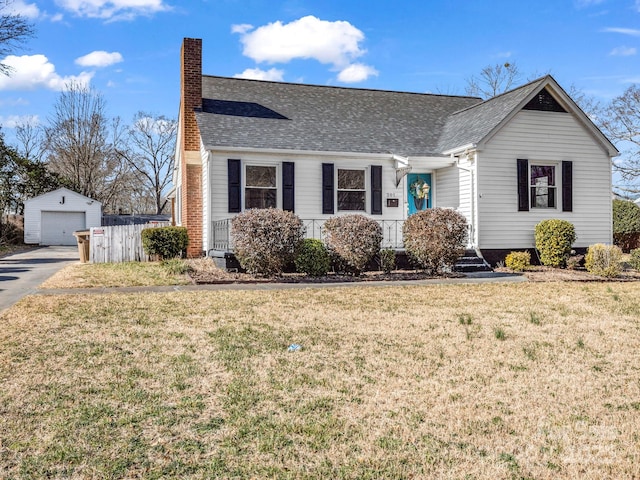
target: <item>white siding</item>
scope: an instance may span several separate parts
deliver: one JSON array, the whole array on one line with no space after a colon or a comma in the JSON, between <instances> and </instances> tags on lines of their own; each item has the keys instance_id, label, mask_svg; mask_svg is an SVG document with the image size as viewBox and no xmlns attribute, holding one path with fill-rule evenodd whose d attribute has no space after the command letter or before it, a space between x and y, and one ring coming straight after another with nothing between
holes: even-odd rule
<instances>
[{"instance_id":1,"label":"white siding","mask_svg":"<svg viewBox=\"0 0 640 480\"><path fill-rule=\"evenodd\" d=\"M370 214L371 202L370 193L370 165L382 165L382 202L383 214L371 216L377 220L403 220L405 215L405 180L395 187L395 166L392 160L369 159L365 158L323 157L306 156L302 154L240 154L236 152L216 152L209 155L208 172L203 172L203 178L209 178L208 186L202 191L206 194L204 203L209 203L204 212L211 212L206 218L207 225L204 230L210 232L211 221L226 219L234 216L228 210L227 159L241 159L243 166L242 174L244 175L244 165L250 164L273 165L277 167L278 190L278 207L282 207L282 161L295 162L295 212L301 219L326 219L341 213L354 213L336 211L334 215L322 215L322 163L334 163L334 170L341 168L367 168L365 173L367 191L366 204L366 212L357 212ZM398 207L387 207L386 198L398 198ZM212 249L210 245L206 249Z\"/></svg>"},{"instance_id":2,"label":"white siding","mask_svg":"<svg viewBox=\"0 0 640 480\"><path fill-rule=\"evenodd\" d=\"M322 215L322 163L333 163L335 169L342 168L366 168L367 195L366 202L367 211L361 213L370 213L370 165L379 165L383 167L382 177L383 187L383 214L372 218L388 220L403 220L403 196L404 182L395 187L395 169L392 160L385 161L360 159L306 157L302 155L273 155L263 154L240 155L236 153L230 153L226 155L215 154L211 156L210 169L210 180L211 220L225 219L234 216L227 211L228 190L227 185L227 158L241 159L243 165L248 164L274 165L278 168L277 172L278 184L278 206L281 207L282 195L282 174L281 165L283 161L295 162L295 212L299 217L307 219L318 219L329 218L333 215ZM386 199L390 194L399 199L399 207L386 207Z\"/></svg>"},{"instance_id":3,"label":"white siding","mask_svg":"<svg viewBox=\"0 0 640 480\"><path fill-rule=\"evenodd\" d=\"M542 220L549 218L565 219L575 225L577 236L576 247L585 247L597 242L612 243L611 184L611 170L609 157L579 123L570 114L533 111L520 111L495 137L490 140L480 154L478 160L478 199L479 247L487 249L504 249L532 247L534 243L534 226ZM534 162L545 162L557 164L557 209L532 209L527 212L519 212L517 202L517 170L516 161L520 158ZM573 212L562 212L561 177L561 161L573 161Z\"/></svg>"},{"instance_id":4,"label":"white siding","mask_svg":"<svg viewBox=\"0 0 640 480\"><path fill-rule=\"evenodd\" d=\"M70 190L63 188L25 201L25 210L24 241L28 244L40 244L42 241L42 212L83 212L85 216L85 223L84 228L88 228L101 225L102 216L101 203L88 198Z\"/></svg>"},{"instance_id":5,"label":"white siding","mask_svg":"<svg viewBox=\"0 0 640 480\"><path fill-rule=\"evenodd\" d=\"M209 205L210 201L209 187L210 183L209 174L210 154L201 144L202 168L201 176L202 186L202 250L206 252L207 250L208 240L210 235L211 217L210 209Z\"/></svg>"},{"instance_id":6,"label":"white siding","mask_svg":"<svg viewBox=\"0 0 640 480\"><path fill-rule=\"evenodd\" d=\"M437 176L437 180L435 183L435 191L436 196L435 207L453 208L458 209L460 205L460 169L454 165L446 168L442 168L435 171L435 176Z\"/></svg>"}]
</instances>

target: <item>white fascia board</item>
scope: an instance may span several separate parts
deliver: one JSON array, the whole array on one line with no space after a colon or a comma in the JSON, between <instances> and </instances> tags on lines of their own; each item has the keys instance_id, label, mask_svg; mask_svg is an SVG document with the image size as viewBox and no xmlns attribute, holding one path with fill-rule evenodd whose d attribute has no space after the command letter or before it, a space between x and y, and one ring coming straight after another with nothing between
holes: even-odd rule
<instances>
[{"instance_id":1,"label":"white fascia board","mask_svg":"<svg viewBox=\"0 0 640 480\"><path fill-rule=\"evenodd\" d=\"M472 143L464 145L443 152L443 155L448 156L454 156L458 154L463 153L468 150L477 150L477 144L473 143Z\"/></svg>"},{"instance_id":2,"label":"white fascia board","mask_svg":"<svg viewBox=\"0 0 640 480\"><path fill-rule=\"evenodd\" d=\"M372 159L393 161L391 153L369 153L349 152L327 151L300 150L280 149L261 149L242 147L217 147L205 146L206 150L213 154L263 154L285 156L332 157L359 159Z\"/></svg>"}]
</instances>

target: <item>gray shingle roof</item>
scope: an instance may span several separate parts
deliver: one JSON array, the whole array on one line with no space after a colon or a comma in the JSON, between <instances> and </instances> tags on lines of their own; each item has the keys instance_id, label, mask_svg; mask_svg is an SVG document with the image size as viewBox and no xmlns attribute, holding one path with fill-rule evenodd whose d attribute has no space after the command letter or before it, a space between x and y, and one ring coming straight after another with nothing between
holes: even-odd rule
<instances>
[{"instance_id":1,"label":"gray shingle roof","mask_svg":"<svg viewBox=\"0 0 640 480\"><path fill-rule=\"evenodd\" d=\"M447 120L438 144L438 150L443 151L471 144L476 144L480 142L491 132L528 97L539 89L549 77L542 77L518 88L492 98L488 100L452 114Z\"/></svg>"},{"instance_id":2,"label":"gray shingle roof","mask_svg":"<svg viewBox=\"0 0 640 480\"><path fill-rule=\"evenodd\" d=\"M202 76L203 109L195 113L205 148L234 147L365 153L392 153L409 156L440 154L439 140L448 117L455 112L479 103L481 99L476 98L309 85L261 81L208 76Z\"/></svg>"},{"instance_id":3,"label":"gray shingle roof","mask_svg":"<svg viewBox=\"0 0 640 480\"><path fill-rule=\"evenodd\" d=\"M202 76L203 108L195 113L203 143L207 149L231 147L238 148L388 154L392 153L404 156L438 156L449 150L484 141L537 92L548 86L562 95L576 116L612 156L617 155L617 150L561 89L552 77L546 76L486 101L473 97L439 95L310 85L240 79L211 76Z\"/></svg>"}]
</instances>

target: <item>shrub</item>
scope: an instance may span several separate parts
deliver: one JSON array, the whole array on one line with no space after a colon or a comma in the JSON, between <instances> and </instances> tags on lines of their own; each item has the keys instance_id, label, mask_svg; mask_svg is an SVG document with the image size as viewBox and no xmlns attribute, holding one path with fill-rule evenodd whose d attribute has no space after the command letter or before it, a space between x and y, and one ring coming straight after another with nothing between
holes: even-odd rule
<instances>
[{"instance_id":1,"label":"shrub","mask_svg":"<svg viewBox=\"0 0 640 480\"><path fill-rule=\"evenodd\" d=\"M334 266L338 272L358 275L363 271L367 264L380 250L380 244L383 238L381 226L374 220L359 214L352 214L330 218L324 224L325 242L330 253L334 260Z\"/></svg>"},{"instance_id":2,"label":"shrub","mask_svg":"<svg viewBox=\"0 0 640 480\"><path fill-rule=\"evenodd\" d=\"M514 271L522 272L527 269L530 265L531 257L529 251L513 251L508 254L505 259L506 267Z\"/></svg>"},{"instance_id":3,"label":"shrub","mask_svg":"<svg viewBox=\"0 0 640 480\"><path fill-rule=\"evenodd\" d=\"M566 264L567 268L573 270L577 269L583 266L584 265L585 255L573 254L567 258Z\"/></svg>"},{"instance_id":4,"label":"shrub","mask_svg":"<svg viewBox=\"0 0 640 480\"><path fill-rule=\"evenodd\" d=\"M143 248L146 254L152 256L157 256L160 260L171 259L181 255L188 245L188 236L186 227L169 226L167 227L156 227L143 229L141 234L142 238Z\"/></svg>"},{"instance_id":5,"label":"shrub","mask_svg":"<svg viewBox=\"0 0 640 480\"><path fill-rule=\"evenodd\" d=\"M391 272L395 269L396 258L396 254L395 250L388 248L383 249L379 252L380 262L380 266L383 272L387 274Z\"/></svg>"},{"instance_id":6,"label":"shrub","mask_svg":"<svg viewBox=\"0 0 640 480\"><path fill-rule=\"evenodd\" d=\"M467 236L467 225L465 217L457 211L450 209L435 208L421 211L409 216L403 227L404 244L407 252L412 260L420 267L432 273L439 273L447 269L452 269L458 258L463 254Z\"/></svg>"},{"instance_id":7,"label":"shrub","mask_svg":"<svg viewBox=\"0 0 640 480\"><path fill-rule=\"evenodd\" d=\"M619 276L622 270L621 259L622 261L622 251L618 246L614 245L595 244L589 247L585 259L585 268L591 273L599 276L608 277L615 277Z\"/></svg>"},{"instance_id":8,"label":"shrub","mask_svg":"<svg viewBox=\"0 0 640 480\"><path fill-rule=\"evenodd\" d=\"M331 264L330 258L326 248L321 240L313 239L303 239L299 246L296 254L295 261L296 271L317 277L326 275L330 268Z\"/></svg>"},{"instance_id":9,"label":"shrub","mask_svg":"<svg viewBox=\"0 0 640 480\"><path fill-rule=\"evenodd\" d=\"M613 200L613 229L614 243L622 248L623 251L628 252L632 249L640 247L640 206L633 202L622 200Z\"/></svg>"},{"instance_id":10,"label":"shrub","mask_svg":"<svg viewBox=\"0 0 640 480\"><path fill-rule=\"evenodd\" d=\"M234 243L234 253L240 264L248 273L258 275L269 276L281 274L286 266L292 263L299 244L304 236L304 225L298 216L291 212L273 208L266 209L251 209L237 215L232 221L231 232Z\"/></svg>"},{"instance_id":11,"label":"shrub","mask_svg":"<svg viewBox=\"0 0 640 480\"><path fill-rule=\"evenodd\" d=\"M640 248L631 251L630 260L629 262L632 268L638 271L640 271Z\"/></svg>"},{"instance_id":12,"label":"shrub","mask_svg":"<svg viewBox=\"0 0 640 480\"><path fill-rule=\"evenodd\" d=\"M558 267L564 266L567 259L571 252L571 247L576 239L575 230L573 224L565 220L555 219L551 219L542 221L535 226L535 245L540 254L540 260L543 265Z\"/></svg>"}]
</instances>

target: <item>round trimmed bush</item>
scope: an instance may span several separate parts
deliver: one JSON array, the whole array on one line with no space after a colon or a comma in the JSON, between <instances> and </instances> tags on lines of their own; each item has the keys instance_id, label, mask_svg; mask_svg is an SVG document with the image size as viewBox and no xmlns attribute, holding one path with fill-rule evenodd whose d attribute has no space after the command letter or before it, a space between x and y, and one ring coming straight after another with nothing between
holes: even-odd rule
<instances>
[{"instance_id":1,"label":"round trimmed bush","mask_svg":"<svg viewBox=\"0 0 640 480\"><path fill-rule=\"evenodd\" d=\"M349 214L328 219L324 224L325 243L334 261L336 272L359 275L365 268L368 263L379 251L383 235L381 226L374 220L360 214Z\"/></svg>"},{"instance_id":2,"label":"round trimmed bush","mask_svg":"<svg viewBox=\"0 0 640 480\"><path fill-rule=\"evenodd\" d=\"M613 245L596 244L589 247L585 259L585 266L587 271L595 275L606 277L616 277L620 275L622 271L622 251L619 246Z\"/></svg>"},{"instance_id":3,"label":"round trimmed bush","mask_svg":"<svg viewBox=\"0 0 640 480\"><path fill-rule=\"evenodd\" d=\"M447 270L452 270L458 258L463 254L467 238L467 225L466 218L458 212L451 209L435 208L421 211L409 216L403 225L403 232L405 248L411 259L421 268L433 274L441 273Z\"/></svg>"},{"instance_id":4,"label":"round trimmed bush","mask_svg":"<svg viewBox=\"0 0 640 480\"><path fill-rule=\"evenodd\" d=\"M531 257L529 251L513 251L508 254L505 259L505 263L506 267L514 271L521 272L527 269L530 265Z\"/></svg>"},{"instance_id":5,"label":"round trimmed bush","mask_svg":"<svg viewBox=\"0 0 640 480\"><path fill-rule=\"evenodd\" d=\"M298 216L291 212L273 208L266 209L252 209L239 214L232 220L231 231L234 243L234 253L240 264L248 273L265 276L280 275L286 266L292 264L299 244L304 236L305 229L302 221Z\"/></svg>"},{"instance_id":6,"label":"round trimmed bush","mask_svg":"<svg viewBox=\"0 0 640 480\"><path fill-rule=\"evenodd\" d=\"M575 230L573 224L565 220L557 219L550 219L539 222L535 227L535 245L540 254L540 260L543 265L554 267L560 267L564 266L571 252L571 248L576 239Z\"/></svg>"},{"instance_id":7,"label":"round trimmed bush","mask_svg":"<svg viewBox=\"0 0 640 480\"><path fill-rule=\"evenodd\" d=\"M640 206L633 202L629 201L617 199L613 201L613 229L614 243L623 249L623 251L628 252L633 249L640 247Z\"/></svg>"},{"instance_id":8,"label":"round trimmed bush","mask_svg":"<svg viewBox=\"0 0 640 480\"><path fill-rule=\"evenodd\" d=\"M325 276L329 271L331 264L330 257L324 244L319 239L304 239L299 245L295 259L296 271L315 277Z\"/></svg>"}]
</instances>

